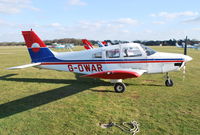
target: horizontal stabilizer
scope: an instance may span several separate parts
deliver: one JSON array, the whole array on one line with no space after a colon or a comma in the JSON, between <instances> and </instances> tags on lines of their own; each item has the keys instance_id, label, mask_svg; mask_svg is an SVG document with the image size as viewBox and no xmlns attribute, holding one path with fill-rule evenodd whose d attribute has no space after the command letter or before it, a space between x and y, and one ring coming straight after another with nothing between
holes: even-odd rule
<instances>
[{"instance_id":1,"label":"horizontal stabilizer","mask_svg":"<svg viewBox=\"0 0 200 135\"><path fill-rule=\"evenodd\" d=\"M32 67L42 64L40 63L33 63L29 64L18 66L7 68L7 70L20 69L31 67Z\"/></svg>"}]
</instances>

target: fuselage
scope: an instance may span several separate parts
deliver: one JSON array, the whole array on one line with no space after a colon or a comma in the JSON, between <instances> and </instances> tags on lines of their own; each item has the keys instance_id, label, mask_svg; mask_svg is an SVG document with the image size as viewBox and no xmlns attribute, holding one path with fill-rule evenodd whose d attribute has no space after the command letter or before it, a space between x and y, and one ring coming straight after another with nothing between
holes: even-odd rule
<instances>
[{"instance_id":1,"label":"fuselage","mask_svg":"<svg viewBox=\"0 0 200 135\"><path fill-rule=\"evenodd\" d=\"M126 43L128 44L123 44L110 46L91 49L87 50L70 52L53 52L56 59L52 61L48 61L44 62L38 67L43 68L58 70L79 73L86 74L90 74L105 71L127 69L134 69L145 70L145 73L161 73L180 70L179 69L184 66L185 62L190 61L192 58L188 56L181 54L169 53L157 52L147 47L137 43Z\"/></svg>"}]
</instances>

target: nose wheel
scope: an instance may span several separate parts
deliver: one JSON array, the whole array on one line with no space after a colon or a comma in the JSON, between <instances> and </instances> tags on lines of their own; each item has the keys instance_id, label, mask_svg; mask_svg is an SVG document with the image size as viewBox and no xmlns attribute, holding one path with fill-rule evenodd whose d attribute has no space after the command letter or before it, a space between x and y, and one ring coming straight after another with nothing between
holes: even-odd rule
<instances>
[{"instance_id":1,"label":"nose wheel","mask_svg":"<svg viewBox=\"0 0 200 135\"><path fill-rule=\"evenodd\" d=\"M118 93L123 93L126 89L126 85L124 83L120 82L116 83L115 82L114 89L117 94Z\"/></svg>"},{"instance_id":2,"label":"nose wheel","mask_svg":"<svg viewBox=\"0 0 200 135\"><path fill-rule=\"evenodd\" d=\"M174 83L173 82L170 78L168 73L166 73L166 78L165 85L168 87L172 87Z\"/></svg>"},{"instance_id":3,"label":"nose wheel","mask_svg":"<svg viewBox=\"0 0 200 135\"><path fill-rule=\"evenodd\" d=\"M169 79L165 81L165 85L168 87L172 87L173 85L173 81L170 79Z\"/></svg>"}]
</instances>

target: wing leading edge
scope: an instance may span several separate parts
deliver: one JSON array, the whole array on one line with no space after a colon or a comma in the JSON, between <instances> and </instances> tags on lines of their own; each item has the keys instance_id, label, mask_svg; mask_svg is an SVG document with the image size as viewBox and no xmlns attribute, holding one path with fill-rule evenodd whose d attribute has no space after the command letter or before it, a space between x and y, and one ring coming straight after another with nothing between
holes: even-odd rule
<instances>
[{"instance_id":1,"label":"wing leading edge","mask_svg":"<svg viewBox=\"0 0 200 135\"><path fill-rule=\"evenodd\" d=\"M145 71L146 73L146 70L132 69L130 70L120 70L106 71L94 73L88 75L84 75L81 77L88 77L95 78L110 79L120 79L135 78L140 77Z\"/></svg>"}]
</instances>

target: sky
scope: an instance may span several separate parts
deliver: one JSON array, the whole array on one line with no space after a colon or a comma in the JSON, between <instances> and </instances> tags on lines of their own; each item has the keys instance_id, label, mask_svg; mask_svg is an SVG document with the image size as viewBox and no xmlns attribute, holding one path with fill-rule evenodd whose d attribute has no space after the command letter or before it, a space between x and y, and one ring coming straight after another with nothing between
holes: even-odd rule
<instances>
[{"instance_id":1,"label":"sky","mask_svg":"<svg viewBox=\"0 0 200 135\"><path fill-rule=\"evenodd\" d=\"M78 38L80 39L85 38L91 40L125 40L129 41L138 40L160 40L179 39L183 39L187 36L191 39L195 39L200 40L200 0L194 0L187 1L179 0L169 0L165 1L159 0L89 0L0 0L0 42L13 42L24 41L20 31L24 31L32 29L44 40L48 40L64 38Z\"/></svg>"}]
</instances>

